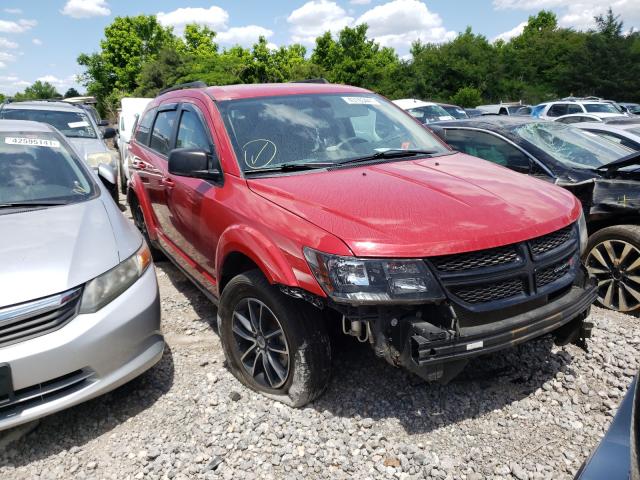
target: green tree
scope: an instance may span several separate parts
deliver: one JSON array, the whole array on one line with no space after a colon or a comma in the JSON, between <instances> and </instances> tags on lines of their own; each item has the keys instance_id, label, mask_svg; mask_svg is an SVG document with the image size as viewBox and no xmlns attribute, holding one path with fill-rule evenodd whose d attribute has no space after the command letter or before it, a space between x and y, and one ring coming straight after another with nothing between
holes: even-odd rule
<instances>
[{"instance_id":1,"label":"green tree","mask_svg":"<svg viewBox=\"0 0 640 480\"><path fill-rule=\"evenodd\" d=\"M483 103L482 95L478 89L471 87L461 87L450 99L451 103L467 108L473 108Z\"/></svg>"},{"instance_id":2,"label":"green tree","mask_svg":"<svg viewBox=\"0 0 640 480\"><path fill-rule=\"evenodd\" d=\"M71 87L65 92L64 97L65 98L77 97L81 95L80 94L75 88Z\"/></svg>"},{"instance_id":3,"label":"green tree","mask_svg":"<svg viewBox=\"0 0 640 480\"><path fill-rule=\"evenodd\" d=\"M18 93L13 98L20 101L25 100L50 99L62 97L53 85L48 82L38 80L30 86L25 88L24 92Z\"/></svg>"}]
</instances>

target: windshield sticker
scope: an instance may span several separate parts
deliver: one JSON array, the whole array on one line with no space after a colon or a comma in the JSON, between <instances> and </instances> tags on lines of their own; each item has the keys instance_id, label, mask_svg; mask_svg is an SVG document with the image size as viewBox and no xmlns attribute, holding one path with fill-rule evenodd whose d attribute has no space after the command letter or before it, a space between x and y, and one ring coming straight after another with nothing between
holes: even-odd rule
<instances>
[{"instance_id":1,"label":"windshield sticker","mask_svg":"<svg viewBox=\"0 0 640 480\"><path fill-rule=\"evenodd\" d=\"M54 148L60 148L60 143L56 140L43 139L37 138L15 137L5 137L5 144L18 145L36 146Z\"/></svg>"},{"instance_id":2,"label":"windshield sticker","mask_svg":"<svg viewBox=\"0 0 640 480\"><path fill-rule=\"evenodd\" d=\"M380 104L378 100L374 98L370 97L342 97L342 98L347 104L360 105L378 105Z\"/></svg>"},{"instance_id":3,"label":"windshield sticker","mask_svg":"<svg viewBox=\"0 0 640 480\"><path fill-rule=\"evenodd\" d=\"M72 122L68 123L69 128L77 128L88 127L89 125L89 123L85 121L79 121L77 122Z\"/></svg>"}]
</instances>

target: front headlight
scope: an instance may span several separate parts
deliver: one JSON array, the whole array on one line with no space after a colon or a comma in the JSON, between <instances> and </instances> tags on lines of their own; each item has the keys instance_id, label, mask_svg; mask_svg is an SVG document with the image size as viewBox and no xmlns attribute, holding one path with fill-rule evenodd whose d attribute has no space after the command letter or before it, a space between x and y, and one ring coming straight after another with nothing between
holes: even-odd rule
<instances>
[{"instance_id":1,"label":"front headlight","mask_svg":"<svg viewBox=\"0 0 640 480\"><path fill-rule=\"evenodd\" d=\"M114 160L114 156L109 152L101 152L97 153L93 153L86 156L86 163L93 168L97 168L101 164L113 165L115 164Z\"/></svg>"},{"instance_id":2,"label":"front headlight","mask_svg":"<svg viewBox=\"0 0 640 480\"><path fill-rule=\"evenodd\" d=\"M408 303L443 300L445 297L437 282L423 261L418 259L413 260L395 259L364 259L327 254L305 247L304 254L313 274L327 295L336 302L356 304Z\"/></svg>"},{"instance_id":3,"label":"front headlight","mask_svg":"<svg viewBox=\"0 0 640 480\"><path fill-rule=\"evenodd\" d=\"M84 290L80 308L80 313L93 313L105 306L121 294L140 278L152 262L151 252L144 241L141 248L134 254L112 269L86 283Z\"/></svg>"},{"instance_id":4,"label":"front headlight","mask_svg":"<svg viewBox=\"0 0 640 480\"><path fill-rule=\"evenodd\" d=\"M578 226L580 239L580 254L583 255L586 251L588 240L588 235L586 221L583 209L581 212L578 222Z\"/></svg>"}]
</instances>

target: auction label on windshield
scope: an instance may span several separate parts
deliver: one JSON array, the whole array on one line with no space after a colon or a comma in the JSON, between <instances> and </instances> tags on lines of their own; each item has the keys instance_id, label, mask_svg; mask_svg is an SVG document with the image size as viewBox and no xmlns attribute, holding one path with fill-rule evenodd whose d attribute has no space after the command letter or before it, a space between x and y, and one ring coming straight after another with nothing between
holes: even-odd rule
<instances>
[{"instance_id":1,"label":"auction label on windshield","mask_svg":"<svg viewBox=\"0 0 640 480\"><path fill-rule=\"evenodd\" d=\"M60 144L58 140L53 140L37 138L17 137L5 137L5 144L17 145L38 146L42 147L59 148Z\"/></svg>"},{"instance_id":2,"label":"auction label on windshield","mask_svg":"<svg viewBox=\"0 0 640 480\"><path fill-rule=\"evenodd\" d=\"M369 97L342 97L342 98L345 102L349 104L364 105L379 105L379 101L377 99Z\"/></svg>"}]
</instances>

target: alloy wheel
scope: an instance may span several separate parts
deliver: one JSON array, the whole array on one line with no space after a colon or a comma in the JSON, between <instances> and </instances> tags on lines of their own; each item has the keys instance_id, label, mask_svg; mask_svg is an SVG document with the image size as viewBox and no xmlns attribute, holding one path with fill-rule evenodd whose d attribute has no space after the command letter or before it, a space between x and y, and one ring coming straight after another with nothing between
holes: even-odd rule
<instances>
[{"instance_id":1,"label":"alloy wheel","mask_svg":"<svg viewBox=\"0 0 640 480\"><path fill-rule=\"evenodd\" d=\"M607 308L623 312L635 310L640 306L640 250L632 244L623 240L606 240L594 246L586 258L586 265L591 275L595 276L598 283L598 301Z\"/></svg>"},{"instance_id":2,"label":"alloy wheel","mask_svg":"<svg viewBox=\"0 0 640 480\"><path fill-rule=\"evenodd\" d=\"M236 350L239 360L246 373L252 377L257 384L270 389L278 389L287 382L290 369L290 360L289 349L283 329L275 314L261 301L255 298L244 298L237 305L233 312L232 327Z\"/></svg>"}]
</instances>

